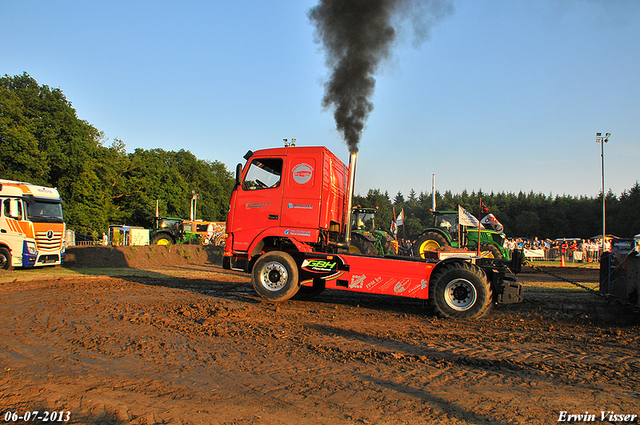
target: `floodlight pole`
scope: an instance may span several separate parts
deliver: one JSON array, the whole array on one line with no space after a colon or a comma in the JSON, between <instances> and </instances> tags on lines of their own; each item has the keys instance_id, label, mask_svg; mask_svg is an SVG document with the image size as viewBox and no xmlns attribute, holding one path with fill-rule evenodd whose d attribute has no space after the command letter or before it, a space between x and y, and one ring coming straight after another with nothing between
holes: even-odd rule
<instances>
[{"instance_id":1,"label":"floodlight pole","mask_svg":"<svg viewBox=\"0 0 640 425\"><path fill-rule=\"evenodd\" d=\"M602 212L603 216L602 235L602 251L604 252L605 248L606 222L606 202L605 185L604 162L604 143L607 143L611 133L605 133L605 136L602 136L602 133L598 132L596 135L596 142L601 144L601 159L602 181L602 193L603 199Z\"/></svg>"}]
</instances>

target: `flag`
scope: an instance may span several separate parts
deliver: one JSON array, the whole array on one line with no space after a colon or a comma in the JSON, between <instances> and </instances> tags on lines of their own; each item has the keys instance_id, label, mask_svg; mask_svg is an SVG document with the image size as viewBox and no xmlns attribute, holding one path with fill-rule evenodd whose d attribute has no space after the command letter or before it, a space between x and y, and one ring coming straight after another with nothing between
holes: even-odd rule
<instances>
[{"instance_id":1,"label":"flag","mask_svg":"<svg viewBox=\"0 0 640 425\"><path fill-rule=\"evenodd\" d=\"M481 229L485 227L481 225L477 218L470 213L459 205L459 209L458 214L459 224L462 225L477 228L479 225Z\"/></svg>"},{"instance_id":2,"label":"flag","mask_svg":"<svg viewBox=\"0 0 640 425\"><path fill-rule=\"evenodd\" d=\"M397 231L396 221L394 220L392 220L390 229L390 233L395 237L396 237Z\"/></svg>"},{"instance_id":3,"label":"flag","mask_svg":"<svg viewBox=\"0 0 640 425\"><path fill-rule=\"evenodd\" d=\"M502 225L496 218L493 214L489 213L482 218L481 223L486 227L495 231L499 232L503 232L504 229Z\"/></svg>"},{"instance_id":4,"label":"flag","mask_svg":"<svg viewBox=\"0 0 640 425\"><path fill-rule=\"evenodd\" d=\"M480 221L485 227L493 230L499 232L503 232L504 229L502 225L496 218L493 214L489 212L488 208L481 202L481 207L482 217Z\"/></svg>"},{"instance_id":5,"label":"flag","mask_svg":"<svg viewBox=\"0 0 640 425\"><path fill-rule=\"evenodd\" d=\"M400 213L399 213L395 222L396 226L397 227L398 227L404 224L404 210L402 209Z\"/></svg>"}]
</instances>

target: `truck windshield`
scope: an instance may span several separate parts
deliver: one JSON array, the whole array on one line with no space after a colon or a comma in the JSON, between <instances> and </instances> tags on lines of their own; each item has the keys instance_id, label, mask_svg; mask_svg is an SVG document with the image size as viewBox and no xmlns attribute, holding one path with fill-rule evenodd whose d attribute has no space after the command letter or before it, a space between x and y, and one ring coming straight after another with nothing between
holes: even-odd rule
<instances>
[{"instance_id":1,"label":"truck windshield","mask_svg":"<svg viewBox=\"0 0 640 425\"><path fill-rule=\"evenodd\" d=\"M375 213L361 212L356 212L352 217L352 229L371 231L375 231Z\"/></svg>"},{"instance_id":2,"label":"truck windshield","mask_svg":"<svg viewBox=\"0 0 640 425\"><path fill-rule=\"evenodd\" d=\"M62 207L60 203L55 203L36 201L35 202L27 204L27 211L28 219L34 222L39 222L62 223L63 219Z\"/></svg>"}]
</instances>

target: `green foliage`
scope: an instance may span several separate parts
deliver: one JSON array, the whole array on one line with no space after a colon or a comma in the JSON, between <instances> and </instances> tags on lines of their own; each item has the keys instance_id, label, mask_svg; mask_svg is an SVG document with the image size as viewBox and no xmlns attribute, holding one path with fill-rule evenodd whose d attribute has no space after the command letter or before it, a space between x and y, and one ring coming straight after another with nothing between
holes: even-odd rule
<instances>
[{"instance_id":1,"label":"green foliage","mask_svg":"<svg viewBox=\"0 0 640 425\"><path fill-rule=\"evenodd\" d=\"M221 162L198 160L190 151L137 150L127 155L124 142L117 139L108 146L104 146L104 134L85 121L80 120L60 89L41 86L27 74L0 77L0 178L24 181L58 188L64 200L65 219L69 227L79 232L97 235L106 229L109 224L124 224L151 227L157 199L161 215L188 218L192 191L198 192L197 218L224 222L234 177ZM602 232L602 194L597 198L545 195L537 193L470 193L465 190L459 194L436 192L437 210L457 210L458 204L477 216L481 200L503 225L508 236L549 238L572 237L590 238ZM399 236L413 239L432 222L430 193L417 193L412 189L406 198L400 191L393 198L377 189L369 189L366 196L355 196L353 204L365 207L378 207L377 227L388 232L393 216L405 211L405 229L399 229ZM634 186L617 197L612 192L606 193L607 215L607 232L626 237L640 233L640 186L637 181Z\"/></svg>"},{"instance_id":2,"label":"green foliage","mask_svg":"<svg viewBox=\"0 0 640 425\"><path fill-rule=\"evenodd\" d=\"M192 190L199 193L197 217L206 220L224 221L230 193L233 186L233 178L222 163L199 160L188 151L166 152L160 149L147 151L139 149L127 155L124 142L116 139L109 147L104 147L104 135L86 121L80 120L60 89L50 89L47 85L40 86L28 73L12 77L4 76L0 80L0 178L24 181L58 188L64 201L65 220L69 227L79 232L93 234L106 230L109 224L125 224L149 227L153 221L156 199L160 200L161 214L189 218Z\"/></svg>"}]
</instances>

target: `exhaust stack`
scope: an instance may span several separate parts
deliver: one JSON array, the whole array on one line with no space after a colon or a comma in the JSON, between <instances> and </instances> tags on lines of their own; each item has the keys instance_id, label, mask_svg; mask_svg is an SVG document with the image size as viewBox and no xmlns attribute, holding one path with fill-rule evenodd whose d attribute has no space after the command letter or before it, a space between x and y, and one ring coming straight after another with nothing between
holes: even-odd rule
<instances>
[{"instance_id":1,"label":"exhaust stack","mask_svg":"<svg viewBox=\"0 0 640 425\"><path fill-rule=\"evenodd\" d=\"M355 174L357 154L354 152L350 154L349 167L349 182L348 189L346 210L345 219L345 223L344 242L347 248L350 246L351 238L351 228L352 208L354 192L355 178Z\"/></svg>"}]
</instances>

